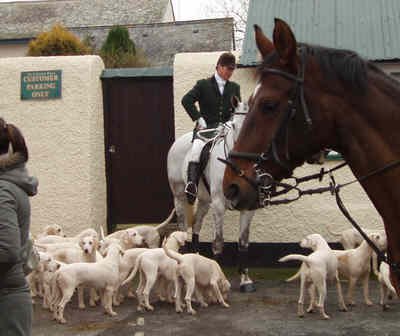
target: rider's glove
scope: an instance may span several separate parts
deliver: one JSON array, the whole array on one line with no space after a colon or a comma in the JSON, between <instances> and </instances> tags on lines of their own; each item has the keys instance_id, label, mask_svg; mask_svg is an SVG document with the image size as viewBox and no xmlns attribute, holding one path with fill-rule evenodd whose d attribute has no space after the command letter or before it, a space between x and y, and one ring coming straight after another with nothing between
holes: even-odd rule
<instances>
[{"instance_id":1,"label":"rider's glove","mask_svg":"<svg viewBox=\"0 0 400 336\"><path fill-rule=\"evenodd\" d=\"M203 117L199 117L201 118L197 119L197 124L199 129L203 129L207 128L207 124Z\"/></svg>"}]
</instances>

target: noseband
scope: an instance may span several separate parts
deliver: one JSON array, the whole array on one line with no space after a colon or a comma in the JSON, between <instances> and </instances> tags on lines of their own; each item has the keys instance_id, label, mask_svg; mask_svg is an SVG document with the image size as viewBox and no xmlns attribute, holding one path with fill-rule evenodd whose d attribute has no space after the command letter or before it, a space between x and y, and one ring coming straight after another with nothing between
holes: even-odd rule
<instances>
[{"instance_id":1,"label":"noseband","mask_svg":"<svg viewBox=\"0 0 400 336\"><path fill-rule=\"evenodd\" d=\"M262 153L245 152L231 151L227 160L221 160L226 164L240 177L244 178L259 194L260 205L264 206L264 199L272 197L271 193L275 185L282 185L274 180L270 174L264 171L261 166L263 162L271 160L279 165L288 172L292 172L288 164L290 159L288 146L289 140L289 123L294 117L298 110L302 110L308 129L312 127L312 122L304 95L304 79L306 59L306 52L304 47L300 47L298 51L300 56L301 64L297 75L292 74L278 69L266 69L264 72L281 76L293 82L294 84L289 97L286 110L282 121L266 151ZM248 177L231 159L233 158L243 159L255 162L253 166L255 174L255 179ZM285 146L285 158L283 159L279 156L278 149L278 140L283 139Z\"/></svg>"}]
</instances>

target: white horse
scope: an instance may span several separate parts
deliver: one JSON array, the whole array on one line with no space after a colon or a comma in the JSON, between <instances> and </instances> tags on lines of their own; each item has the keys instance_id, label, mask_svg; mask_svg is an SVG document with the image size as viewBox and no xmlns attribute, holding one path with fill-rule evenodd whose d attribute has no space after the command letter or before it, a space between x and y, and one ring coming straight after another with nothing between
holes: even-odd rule
<instances>
[{"instance_id":1,"label":"white horse","mask_svg":"<svg viewBox=\"0 0 400 336\"><path fill-rule=\"evenodd\" d=\"M192 241L194 252L198 252L198 238L204 217L211 206L214 223L214 235L212 245L214 256L218 260L222 253L224 241L223 235L224 215L227 208L227 202L222 191L222 184L225 166L218 158L226 158L238 136L240 128L248 110L248 105L235 97L231 100L235 110L233 119L220 127L213 143L208 162L202 174L208 183L210 192L209 193L203 181L203 177L200 178L197 197L197 210L192 221L193 208L188 204L184 190L187 178L188 153L192 145L192 132L183 135L177 139L171 147L168 154L168 179L173 194L179 229L186 231L188 227L192 225ZM240 290L246 292L255 290L253 282L248 275L248 251L250 223L254 215L254 211L240 211L239 261L238 261L241 278Z\"/></svg>"}]
</instances>

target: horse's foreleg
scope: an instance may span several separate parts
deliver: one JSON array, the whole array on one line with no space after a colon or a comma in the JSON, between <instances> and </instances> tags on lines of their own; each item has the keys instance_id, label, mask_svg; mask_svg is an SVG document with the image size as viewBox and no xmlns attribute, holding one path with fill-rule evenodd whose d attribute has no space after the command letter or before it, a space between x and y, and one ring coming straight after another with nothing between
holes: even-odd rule
<instances>
[{"instance_id":1,"label":"horse's foreleg","mask_svg":"<svg viewBox=\"0 0 400 336\"><path fill-rule=\"evenodd\" d=\"M238 259L240 279L240 292L254 292L256 289L253 282L250 278L248 272L248 253L249 237L249 233L251 221L255 213L254 211L242 211L240 214L240 232L238 248Z\"/></svg>"},{"instance_id":2,"label":"horse's foreleg","mask_svg":"<svg viewBox=\"0 0 400 336\"><path fill-rule=\"evenodd\" d=\"M214 233L212 245L212 249L216 260L220 261L223 250L224 241L223 234L223 227L224 223L223 218L225 210L224 200L218 199L213 200L211 204L212 212L213 210Z\"/></svg>"},{"instance_id":3,"label":"horse's foreleg","mask_svg":"<svg viewBox=\"0 0 400 336\"><path fill-rule=\"evenodd\" d=\"M183 193L182 195L178 196L180 197L176 196L174 198L174 204L176 212L177 218L177 225L179 230L183 231L187 231L187 227L185 219L185 201Z\"/></svg>"},{"instance_id":4,"label":"horse's foreleg","mask_svg":"<svg viewBox=\"0 0 400 336\"><path fill-rule=\"evenodd\" d=\"M195 217L195 221L193 225L192 234L192 250L194 253L199 252L199 235L202 226L203 220L208 211L210 206L210 202L208 201L204 201L199 198L196 212Z\"/></svg>"}]
</instances>

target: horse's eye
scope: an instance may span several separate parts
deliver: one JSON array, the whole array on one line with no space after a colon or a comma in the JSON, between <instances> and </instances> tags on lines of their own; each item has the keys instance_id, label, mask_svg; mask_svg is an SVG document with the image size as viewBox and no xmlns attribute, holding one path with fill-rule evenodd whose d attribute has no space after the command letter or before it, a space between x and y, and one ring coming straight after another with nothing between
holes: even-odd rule
<instances>
[{"instance_id":1,"label":"horse's eye","mask_svg":"<svg viewBox=\"0 0 400 336\"><path fill-rule=\"evenodd\" d=\"M261 104L262 111L263 113L268 114L269 114L275 111L275 110L278 105L278 103L273 101L266 101Z\"/></svg>"}]
</instances>

